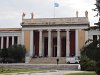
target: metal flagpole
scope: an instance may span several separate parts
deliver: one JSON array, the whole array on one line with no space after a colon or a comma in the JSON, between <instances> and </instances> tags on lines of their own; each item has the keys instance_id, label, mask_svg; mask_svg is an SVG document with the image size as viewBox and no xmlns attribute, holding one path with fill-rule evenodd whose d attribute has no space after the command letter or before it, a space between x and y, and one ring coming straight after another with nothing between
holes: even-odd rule
<instances>
[{"instance_id":1,"label":"metal flagpole","mask_svg":"<svg viewBox=\"0 0 100 75\"><path fill-rule=\"evenodd\" d=\"M54 1L54 19L55 17L55 0Z\"/></svg>"},{"instance_id":2,"label":"metal flagpole","mask_svg":"<svg viewBox=\"0 0 100 75\"><path fill-rule=\"evenodd\" d=\"M54 1L54 18L56 18L56 7L59 7L59 5L56 1L55 3L55 0Z\"/></svg>"}]
</instances>

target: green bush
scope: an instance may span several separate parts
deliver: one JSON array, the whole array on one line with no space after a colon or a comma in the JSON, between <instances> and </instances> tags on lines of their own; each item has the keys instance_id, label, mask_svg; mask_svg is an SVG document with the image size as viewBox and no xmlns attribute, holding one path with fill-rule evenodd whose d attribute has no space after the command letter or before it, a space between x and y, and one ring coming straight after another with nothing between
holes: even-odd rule
<instances>
[{"instance_id":1,"label":"green bush","mask_svg":"<svg viewBox=\"0 0 100 75\"><path fill-rule=\"evenodd\" d=\"M25 58L26 50L24 46L20 45L15 45L6 49L2 49L0 52L0 56L2 59L1 58L0 62L7 63L7 62L10 63L20 63L25 62Z\"/></svg>"},{"instance_id":2,"label":"green bush","mask_svg":"<svg viewBox=\"0 0 100 75\"><path fill-rule=\"evenodd\" d=\"M94 60L90 60L87 56L82 56L80 60L81 70L86 71L94 71L95 70L95 66L96 64Z\"/></svg>"},{"instance_id":3,"label":"green bush","mask_svg":"<svg viewBox=\"0 0 100 75\"><path fill-rule=\"evenodd\" d=\"M100 61L96 62L96 73L99 75L100 75Z\"/></svg>"},{"instance_id":4,"label":"green bush","mask_svg":"<svg viewBox=\"0 0 100 75\"><path fill-rule=\"evenodd\" d=\"M10 58L15 59L15 62L24 62L25 58L26 50L24 46L20 45L15 45L9 48L8 49L8 54Z\"/></svg>"},{"instance_id":5,"label":"green bush","mask_svg":"<svg viewBox=\"0 0 100 75\"><path fill-rule=\"evenodd\" d=\"M92 60L97 60L97 54L99 49L97 47L98 41L94 41L96 42L93 42L89 44L84 46L81 50L81 55L85 55ZM100 53L100 52L99 51L99 53Z\"/></svg>"}]
</instances>

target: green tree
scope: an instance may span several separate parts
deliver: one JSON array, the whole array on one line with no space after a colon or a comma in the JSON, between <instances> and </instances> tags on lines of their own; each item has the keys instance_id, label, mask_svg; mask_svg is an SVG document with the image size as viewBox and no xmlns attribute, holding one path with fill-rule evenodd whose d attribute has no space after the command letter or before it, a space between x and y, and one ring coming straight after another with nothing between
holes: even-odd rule
<instances>
[{"instance_id":1,"label":"green tree","mask_svg":"<svg viewBox=\"0 0 100 75\"><path fill-rule=\"evenodd\" d=\"M9 48L8 49L8 54L9 58L11 58L15 60L15 62L24 62L25 61L25 57L26 51L25 47L21 45L15 45Z\"/></svg>"},{"instance_id":2,"label":"green tree","mask_svg":"<svg viewBox=\"0 0 100 75\"><path fill-rule=\"evenodd\" d=\"M7 48L3 48L5 49L1 49L0 52L1 62L6 63L7 58L8 56L8 52Z\"/></svg>"},{"instance_id":3,"label":"green tree","mask_svg":"<svg viewBox=\"0 0 100 75\"><path fill-rule=\"evenodd\" d=\"M97 59L96 64L96 71L98 75L100 75L100 34L99 37L99 49L96 54L97 58L96 56ZM95 3L96 7L94 10L95 11L97 11L97 15L95 15L99 17L99 19L98 23L94 23L99 26L99 32L100 30L100 0L96 0L96 5Z\"/></svg>"},{"instance_id":4,"label":"green tree","mask_svg":"<svg viewBox=\"0 0 100 75\"><path fill-rule=\"evenodd\" d=\"M2 58L1 62L5 63L9 62L7 63L13 63L11 62L16 63L22 62L20 63L25 62L25 58L26 50L24 46L20 45L14 45L8 48L2 49L0 51L0 58Z\"/></svg>"},{"instance_id":5,"label":"green tree","mask_svg":"<svg viewBox=\"0 0 100 75\"><path fill-rule=\"evenodd\" d=\"M99 52L99 48L97 46L99 43L99 41L93 41L89 44L84 46L81 50L81 55L86 56L92 60L99 60L97 59L98 57L97 53Z\"/></svg>"},{"instance_id":6,"label":"green tree","mask_svg":"<svg viewBox=\"0 0 100 75\"><path fill-rule=\"evenodd\" d=\"M96 47L98 46L96 45L100 43L97 41L92 41L91 43L87 45L88 41L89 42L88 40L86 44L81 50L81 61L80 62L81 66L81 70L86 70L91 71L96 70L96 62L94 61L98 61L99 57L100 59L100 54L97 53L100 53L99 51L100 51L98 47Z\"/></svg>"}]
</instances>

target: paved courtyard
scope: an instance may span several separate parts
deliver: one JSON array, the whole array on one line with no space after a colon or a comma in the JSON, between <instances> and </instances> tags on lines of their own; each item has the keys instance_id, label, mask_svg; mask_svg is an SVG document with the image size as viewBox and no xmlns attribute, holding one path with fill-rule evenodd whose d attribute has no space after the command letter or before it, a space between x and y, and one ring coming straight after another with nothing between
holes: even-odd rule
<instances>
[{"instance_id":1,"label":"paved courtyard","mask_svg":"<svg viewBox=\"0 0 100 75\"><path fill-rule=\"evenodd\" d=\"M37 73L28 72L26 73L12 73L4 74L0 74L1 75L62 75L72 73L84 72L82 71L71 71L59 70L51 70L47 72Z\"/></svg>"}]
</instances>

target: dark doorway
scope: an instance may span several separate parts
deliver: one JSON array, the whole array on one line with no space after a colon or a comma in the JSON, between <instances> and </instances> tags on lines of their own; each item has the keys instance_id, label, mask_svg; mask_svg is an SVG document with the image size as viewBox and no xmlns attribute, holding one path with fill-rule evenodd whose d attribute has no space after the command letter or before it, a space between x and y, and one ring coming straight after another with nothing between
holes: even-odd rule
<instances>
[{"instance_id":1,"label":"dark doorway","mask_svg":"<svg viewBox=\"0 0 100 75\"><path fill-rule=\"evenodd\" d=\"M9 40L9 47L13 46L12 45L12 37L10 35Z\"/></svg>"},{"instance_id":2,"label":"dark doorway","mask_svg":"<svg viewBox=\"0 0 100 75\"><path fill-rule=\"evenodd\" d=\"M48 37L45 37L44 40L44 57L47 57L48 55Z\"/></svg>"},{"instance_id":3,"label":"dark doorway","mask_svg":"<svg viewBox=\"0 0 100 75\"><path fill-rule=\"evenodd\" d=\"M14 45L17 45L17 40L18 40L17 36L14 36Z\"/></svg>"},{"instance_id":4,"label":"dark doorway","mask_svg":"<svg viewBox=\"0 0 100 75\"><path fill-rule=\"evenodd\" d=\"M0 38L0 50L1 48L1 36Z\"/></svg>"},{"instance_id":5,"label":"dark doorway","mask_svg":"<svg viewBox=\"0 0 100 75\"><path fill-rule=\"evenodd\" d=\"M35 49L34 47L35 51L35 56L39 56L39 31L34 31L34 45Z\"/></svg>"},{"instance_id":6,"label":"dark doorway","mask_svg":"<svg viewBox=\"0 0 100 75\"><path fill-rule=\"evenodd\" d=\"M57 37L56 37L54 38L53 39L53 57L57 57Z\"/></svg>"},{"instance_id":7,"label":"dark doorway","mask_svg":"<svg viewBox=\"0 0 100 75\"><path fill-rule=\"evenodd\" d=\"M75 31L70 31L70 55L71 57L75 56Z\"/></svg>"},{"instance_id":8,"label":"dark doorway","mask_svg":"<svg viewBox=\"0 0 100 75\"><path fill-rule=\"evenodd\" d=\"M4 37L3 40L3 48L6 48L7 38L8 37Z\"/></svg>"},{"instance_id":9,"label":"dark doorway","mask_svg":"<svg viewBox=\"0 0 100 75\"><path fill-rule=\"evenodd\" d=\"M97 35L93 35L93 42L97 41Z\"/></svg>"},{"instance_id":10,"label":"dark doorway","mask_svg":"<svg viewBox=\"0 0 100 75\"><path fill-rule=\"evenodd\" d=\"M64 38L61 38L61 55L62 57L66 57L66 37L62 37Z\"/></svg>"}]
</instances>

